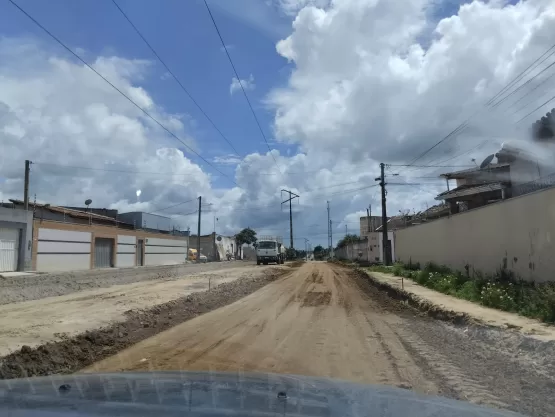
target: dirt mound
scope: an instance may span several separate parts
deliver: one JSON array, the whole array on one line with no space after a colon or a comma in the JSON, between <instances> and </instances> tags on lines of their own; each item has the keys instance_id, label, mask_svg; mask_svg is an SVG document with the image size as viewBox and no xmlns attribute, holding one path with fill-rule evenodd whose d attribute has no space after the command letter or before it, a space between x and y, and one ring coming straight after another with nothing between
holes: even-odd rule
<instances>
[{"instance_id":1,"label":"dirt mound","mask_svg":"<svg viewBox=\"0 0 555 417\"><path fill-rule=\"evenodd\" d=\"M302 301L302 307L313 307L327 305L330 303L331 297L331 292L327 291L325 292L307 292L304 297Z\"/></svg>"},{"instance_id":2,"label":"dirt mound","mask_svg":"<svg viewBox=\"0 0 555 417\"><path fill-rule=\"evenodd\" d=\"M252 293L283 275L289 271L277 268L266 271L264 275L254 278L242 278L230 283L224 283L208 291L195 293L184 297L146 310L126 312L127 320L98 330L88 332L56 342L46 344L33 349L27 346L0 359L0 379L6 379L74 372L95 362L178 324L210 311L232 303L245 296Z\"/></svg>"}]
</instances>

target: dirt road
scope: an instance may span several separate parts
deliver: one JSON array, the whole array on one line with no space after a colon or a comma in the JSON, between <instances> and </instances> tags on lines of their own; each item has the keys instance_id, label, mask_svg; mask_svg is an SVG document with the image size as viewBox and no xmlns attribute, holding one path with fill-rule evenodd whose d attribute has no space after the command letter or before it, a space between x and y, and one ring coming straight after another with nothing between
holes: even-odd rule
<instances>
[{"instance_id":1,"label":"dirt road","mask_svg":"<svg viewBox=\"0 0 555 417\"><path fill-rule=\"evenodd\" d=\"M191 268L193 273L186 275L161 278L127 284L113 285L109 287L75 292L67 295L42 298L37 300L0 305L0 357L24 346L34 347L49 342L59 340L61 336L66 337L103 327L115 322L125 321L125 313L130 310L139 310L166 303L195 292L205 291L223 283L258 274L272 266L253 269L252 265L238 264L231 268L227 265L220 266L220 269L198 272L199 268L195 269Z\"/></svg>"},{"instance_id":2,"label":"dirt road","mask_svg":"<svg viewBox=\"0 0 555 417\"><path fill-rule=\"evenodd\" d=\"M491 344L467 337L465 331L420 315L405 306L389 299L365 281L339 266L312 262L252 294L232 304L198 317L143 341L86 369L90 372L106 371L169 370L258 371L310 375L337 378L361 382L392 385L430 394L437 394L501 408L507 408L533 415L549 415L555 412L550 399L555 383L554 375L532 369L524 359Z\"/></svg>"}]
</instances>

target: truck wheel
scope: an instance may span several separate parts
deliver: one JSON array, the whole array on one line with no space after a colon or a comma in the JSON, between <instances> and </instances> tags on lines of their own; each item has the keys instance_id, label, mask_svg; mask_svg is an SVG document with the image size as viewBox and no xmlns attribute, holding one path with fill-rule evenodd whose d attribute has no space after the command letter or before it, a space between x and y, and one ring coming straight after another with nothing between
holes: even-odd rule
<instances>
[{"instance_id":1,"label":"truck wheel","mask_svg":"<svg viewBox=\"0 0 555 417\"><path fill-rule=\"evenodd\" d=\"M260 265L261 263L261 262L257 260L257 265Z\"/></svg>"},{"instance_id":2,"label":"truck wheel","mask_svg":"<svg viewBox=\"0 0 555 417\"><path fill-rule=\"evenodd\" d=\"M266 261L263 262L264 265L268 265L268 262Z\"/></svg>"}]
</instances>

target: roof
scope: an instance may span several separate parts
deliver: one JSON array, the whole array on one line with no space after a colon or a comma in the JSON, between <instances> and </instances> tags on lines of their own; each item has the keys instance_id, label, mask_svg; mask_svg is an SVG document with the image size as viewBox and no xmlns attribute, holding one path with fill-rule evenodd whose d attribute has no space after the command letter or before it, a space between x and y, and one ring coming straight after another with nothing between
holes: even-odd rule
<instances>
[{"instance_id":1,"label":"roof","mask_svg":"<svg viewBox=\"0 0 555 417\"><path fill-rule=\"evenodd\" d=\"M29 202L29 207L42 208L54 212L63 214L68 215L72 217L79 218L93 219L107 221L114 223L122 223L111 217L107 216L100 215L90 212L86 212L67 208L58 206L54 206L47 204L33 203ZM15 204L19 205L23 205L24 201L13 199L8 200Z\"/></svg>"},{"instance_id":2,"label":"roof","mask_svg":"<svg viewBox=\"0 0 555 417\"><path fill-rule=\"evenodd\" d=\"M443 200L457 197L461 197L466 196L483 193L487 192L500 190L504 188L503 183L499 182L492 182L494 183L482 184L477 185L475 184L468 184L462 185L452 190L448 191L439 194L434 198L437 200Z\"/></svg>"},{"instance_id":3,"label":"roof","mask_svg":"<svg viewBox=\"0 0 555 417\"><path fill-rule=\"evenodd\" d=\"M507 167L511 165L508 163L498 163L496 164L490 164L486 167L482 169L478 167L454 172L441 174L440 177L450 179L465 178L470 175L477 173L484 172L489 172L489 171Z\"/></svg>"}]
</instances>

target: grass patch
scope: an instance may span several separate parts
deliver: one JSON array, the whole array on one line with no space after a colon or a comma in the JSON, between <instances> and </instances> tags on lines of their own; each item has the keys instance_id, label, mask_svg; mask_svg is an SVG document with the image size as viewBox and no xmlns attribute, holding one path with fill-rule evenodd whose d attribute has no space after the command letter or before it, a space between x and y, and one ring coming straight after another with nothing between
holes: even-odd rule
<instances>
[{"instance_id":1,"label":"grass patch","mask_svg":"<svg viewBox=\"0 0 555 417\"><path fill-rule=\"evenodd\" d=\"M555 323L555 283L544 283L538 284L516 279L513 275L502 269L495 274L486 276L477 273L477 278L471 278L459 271L453 271L444 266L431 263L426 264L421 270L419 264L409 264L397 263L392 266L371 266L367 271L387 273L413 280L419 284L439 292L501 310L515 313L550 323Z\"/></svg>"}]
</instances>

